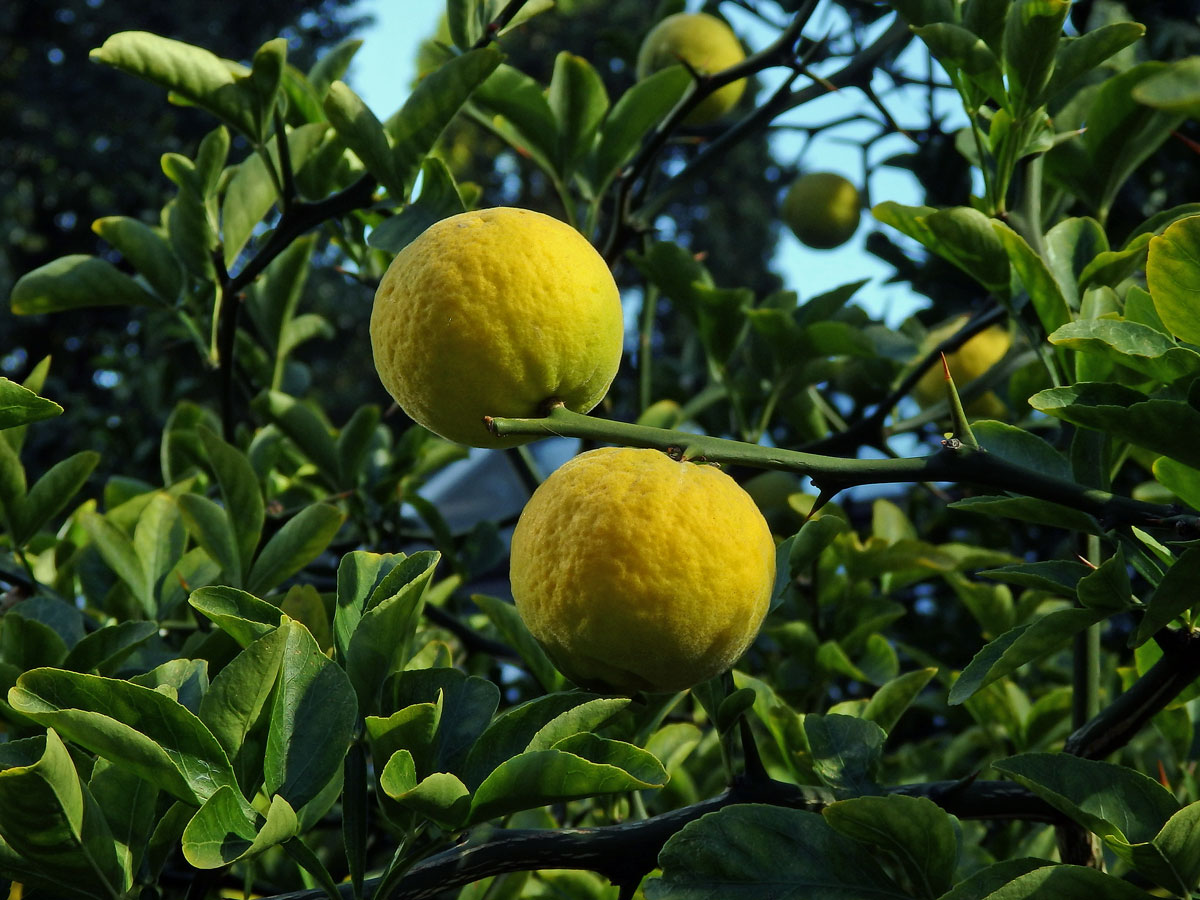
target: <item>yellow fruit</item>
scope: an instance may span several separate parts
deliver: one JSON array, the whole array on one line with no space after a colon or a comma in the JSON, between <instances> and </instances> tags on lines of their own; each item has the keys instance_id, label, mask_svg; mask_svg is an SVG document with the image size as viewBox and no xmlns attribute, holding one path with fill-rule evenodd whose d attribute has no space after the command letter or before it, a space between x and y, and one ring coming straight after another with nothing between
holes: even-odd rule
<instances>
[{"instance_id":1,"label":"yellow fruit","mask_svg":"<svg viewBox=\"0 0 1200 900\"><path fill-rule=\"evenodd\" d=\"M859 224L861 204L859 192L852 182L835 173L822 172L801 175L793 182L785 196L782 206L782 218L801 242L815 249L831 249L844 243L852 237Z\"/></svg>"},{"instance_id":2,"label":"yellow fruit","mask_svg":"<svg viewBox=\"0 0 1200 900\"><path fill-rule=\"evenodd\" d=\"M518 613L559 670L581 686L625 692L681 690L724 672L743 654L755 637L768 608L775 574L775 548L768 526L752 500L733 479L713 466L676 461L654 449L603 448L581 454L560 467L535 491L521 515L512 538L510 581Z\"/></svg>"},{"instance_id":3,"label":"yellow fruit","mask_svg":"<svg viewBox=\"0 0 1200 900\"><path fill-rule=\"evenodd\" d=\"M1005 356L1011 344L1011 338L1007 330L999 326L991 326L970 339L957 350L946 355L947 364L957 389L961 390L968 384L985 373ZM929 406L945 398L946 394L944 371L940 361L925 371L913 389L913 395L922 406ZM962 316L929 332L922 347L922 354L929 352L938 344L961 329L968 317ZM972 415L995 414L997 403L1003 410L1003 404L989 391L967 406L966 411Z\"/></svg>"},{"instance_id":4,"label":"yellow fruit","mask_svg":"<svg viewBox=\"0 0 1200 900\"><path fill-rule=\"evenodd\" d=\"M574 411L587 412L603 398L617 371L622 350L623 324L619 293L605 261L577 231L552 217L522 209L498 208L463 213L435 223L399 253L386 271L375 297L370 326L375 367L385 388L412 419L449 440L480 447L508 447L531 440L527 437L496 438L486 429L484 416L523 417L541 415L548 400L557 398Z\"/></svg>"},{"instance_id":5,"label":"yellow fruit","mask_svg":"<svg viewBox=\"0 0 1200 900\"><path fill-rule=\"evenodd\" d=\"M640 80L660 70L683 62L701 74L709 75L718 73L742 61L746 56L736 34L721 20L706 13L680 13L665 17L648 32L641 45L637 60L637 76ZM737 104L745 89L745 80L741 79L719 89L704 99L684 120L689 125L707 124L721 118Z\"/></svg>"}]
</instances>

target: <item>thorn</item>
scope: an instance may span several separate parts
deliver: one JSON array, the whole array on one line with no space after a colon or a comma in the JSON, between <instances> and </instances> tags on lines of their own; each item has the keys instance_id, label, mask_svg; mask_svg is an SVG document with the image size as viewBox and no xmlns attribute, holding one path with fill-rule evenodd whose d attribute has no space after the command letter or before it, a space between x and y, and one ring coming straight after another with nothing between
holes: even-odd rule
<instances>
[{"instance_id":1,"label":"thorn","mask_svg":"<svg viewBox=\"0 0 1200 900\"><path fill-rule=\"evenodd\" d=\"M1077 553L1076 556L1080 561L1094 571L1098 569L1098 567L1085 557L1082 555Z\"/></svg>"},{"instance_id":2,"label":"thorn","mask_svg":"<svg viewBox=\"0 0 1200 900\"><path fill-rule=\"evenodd\" d=\"M1157 760L1158 780L1163 786L1169 790L1172 790L1171 786L1161 759Z\"/></svg>"},{"instance_id":3,"label":"thorn","mask_svg":"<svg viewBox=\"0 0 1200 900\"><path fill-rule=\"evenodd\" d=\"M952 381L947 359L945 353L941 351L940 356L943 367L945 381Z\"/></svg>"},{"instance_id":4,"label":"thorn","mask_svg":"<svg viewBox=\"0 0 1200 900\"><path fill-rule=\"evenodd\" d=\"M819 490L818 496L806 516L802 524L806 523L816 515L838 492L837 490L829 490L818 486Z\"/></svg>"}]
</instances>

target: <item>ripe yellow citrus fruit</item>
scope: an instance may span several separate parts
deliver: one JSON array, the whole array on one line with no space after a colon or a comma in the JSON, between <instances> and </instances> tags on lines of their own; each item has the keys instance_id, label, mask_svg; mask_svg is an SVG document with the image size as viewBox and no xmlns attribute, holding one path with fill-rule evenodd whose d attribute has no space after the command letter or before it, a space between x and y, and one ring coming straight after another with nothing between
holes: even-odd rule
<instances>
[{"instance_id":1,"label":"ripe yellow citrus fruit","mask_svg":"<svg viewBox=\"0 0 1200 900\"><path fill-rule=\"evenodd\" d=\"M775 574L775 546L766 522L750 497L728 475L711 466L676 461L656 449L604 448L580 454L556 470L533 494L520 517L512 539L510 575L513 594L520 617L560 671L582 686L624 692L682 690L727 670L753 642L768 608Z\"/></svg>"},{"instance_id":2,"label":"ripe yellow citrus fruit","mask_svg":"<svg viewBox=\"0 0 1200 900\"><path fill-rule=\"evenodd\" d=\"M637 59L637 76L640 80L657 71L682 62L703 75L716 74L742 61L746 57L741 43L726 23L707 13L679 13L665 17L649 31L642 42ZM745 80L741 79L719 89L704 99L684 120L689 125L707 124L720 118L736 105L745 90Z\"/></svg>"},{"instance_id":3,"label":"ripe yellow citrus fruit","mask_svg":"<svg viewBox=\"0 0 1200 900\"><path fill-rule=\"evenodd\" d=\"M819 172L801 175L792 184L786 194L782 206L782 218L801 242L815 249L832 249L848 241L856 231L860 220L861 200L857 186L837 173Z\"/></svg>"},{"instance_id":4,"label":"ripe yellow citrus fruit","mask_svg":"<svg viewBox=\"0 0 1200 900\"><path fill-rule=\"evenodd\" d=\"M985 373L1005 356L1011 345L1011 337L1006 329L996 324L972 337L957 350L945 355L952 379L959 390ZM922 406L932 405L946 396L944 369L938 362L925 371L913 389L913 395ZM935 346L961 329L969 317L961 316L929 332L922 346L922 355L932 350ZM967 404L965 411L974 416L995 414L1004 410L1003 403L991 391Z\"/></svg>"},{"instance_id":5,"label":"ripe yellow citrus fruit","mask_svg":"<svg viewBox=\"0 0 1200 900\"><path fill-rule=\"evenodd\" d=\"M551 217L525 209L495 208L464 213L437 222L395 256L375 295L370 327L375 366L383 384L402 409L418 423L449 440L480 447L506 447L529 441L528 437L496 438L486 428L484 416L524 417L541 415L548 400L556 398L573 410L586 413L603 398L617 371L622 350L623 324L619 294L610 271L601 256L576 230Z\"/></svg>"}]
</instances>

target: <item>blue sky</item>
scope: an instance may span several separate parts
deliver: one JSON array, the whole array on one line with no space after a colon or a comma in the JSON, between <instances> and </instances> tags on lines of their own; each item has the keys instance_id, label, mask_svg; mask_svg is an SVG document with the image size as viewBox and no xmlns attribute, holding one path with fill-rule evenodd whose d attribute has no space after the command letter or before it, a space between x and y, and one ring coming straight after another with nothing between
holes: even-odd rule
<instances>
[{"instance_id":1,"label":"blue sky","mask_svg":"<svg viewBox=\"0 0 1200 900\"><path fill-rule=\"evenodd\" d=\"M375 16L375 26L363 33L364 43L347 78L381 120L392 113L405 99L413 78L415 53L419 43L434 32L445 0L362 0L361 8ZM850 281L868 278L872 281L858 296L859 302L894 327L924 302L902 285L883 285L891 269L862 249L871 216L864 211L864 220L853 240L830 252L811 250L785 232L774 265L788 287L806 299ZM848 125L833 132L824 133L809 146L799 132L780 130L772 140L775 155L782 163L802 162L806 171L836 171L859 185L864 181L863 160L856 142L871 132L871 127ZM865 100L856 92L843 90L786 114L777 124L803 125L845 115L851 109L865 108ZM883 168L875 170L869 184L872 203L888 200L915 204L920 194L910 176L895 169ZM773 37L772 31L736 4L726 3L721 9L749 48L758 49ZM805 32L812 38L838 31L843 13L835 4L825 3L820 6ZM895 135L877 143L871 150L872 163L912 147L907 138ZM917 123L924 110L905 106L903 96L889 102L902 127L908 111ZM876 27L881 31L891 21L886 19ZM771 83L768 72L764 80L769 90ZM527 27L537 28L536 19Z\"/></svg>"}]
</instances>

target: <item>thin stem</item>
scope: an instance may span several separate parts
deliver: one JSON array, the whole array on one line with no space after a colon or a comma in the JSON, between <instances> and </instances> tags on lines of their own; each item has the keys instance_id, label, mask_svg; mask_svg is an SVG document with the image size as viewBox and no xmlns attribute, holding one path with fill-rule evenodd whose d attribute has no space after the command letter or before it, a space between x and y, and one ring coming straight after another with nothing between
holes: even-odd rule
<instances>
[{"instance_id":1,"label":"thin stem","mask_svg":"<svg viewBox=\"0 0 1200 900\"><path fill-rule=\"evenodd\" d=\"M504 28L517 14L528 0L511 0L488 25L483 35L477 40L471 49L482 49L492 42Z\"/></svg>"},{"instance_id":2,"label":"thin stem","mask_svg":"<svg viewBox=\"0 0 1200 900\"><path fill-rule=\"evenodd\" d=\"M643 412L651 404L653 397L653 363L651 350L658 296L659 292L655 285L647 284L643 293L643 300L639 320L638 345L638 371L639 411Z\"/></svg>"}]
</instances>

